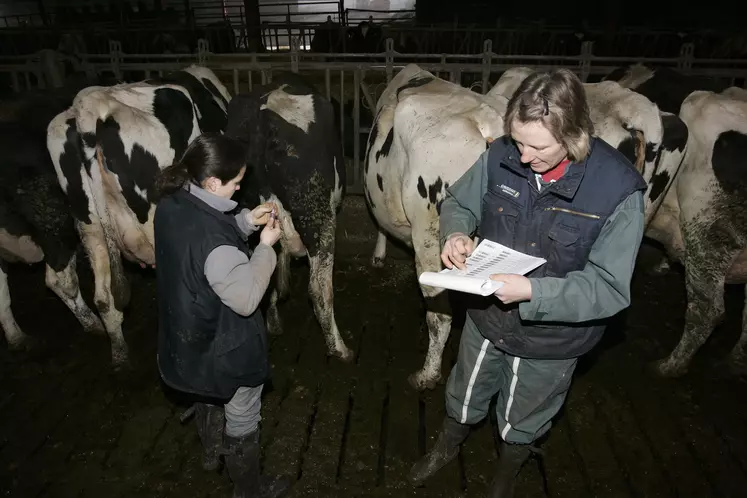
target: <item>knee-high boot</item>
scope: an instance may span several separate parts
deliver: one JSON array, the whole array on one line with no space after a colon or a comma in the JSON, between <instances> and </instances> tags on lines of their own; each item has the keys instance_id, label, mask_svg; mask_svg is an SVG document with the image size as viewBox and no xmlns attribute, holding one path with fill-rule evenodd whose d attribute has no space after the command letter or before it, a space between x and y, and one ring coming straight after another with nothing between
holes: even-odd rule
<instances>
[{"instance_id":1,"label":"knee-high boot","mask_svg":"<svg viewBox=\"0 0 747 498\"><path fill-rule=\"evenodd\" d=\"M260 455L259 430L240 438L234 438L224 434L224 445L225 463L230 477L234 484L233 498L278 498L284 495L290 487L290 479L285 477L267 476L260 476Z\"/></svg>"},{"instance_id":2,"label":"knee-high boot","mask_svg":"<svg viewBox=\"0 0 747 498\"><path fill-rule=\"evenodd\" d=\"M461 443L465 440L468 435L470 430L470 426L462 424L447 415L444 419L441 432L435 445L427 454L412 467L408 479L413 485L418 485L434 474L457 456L459 452Z\"/></svg>"},{"instance_id":3,"label":"knee-high boot","mask_svg":"<svg viewBox=\"0 0 747 498\"><path fill-rule=\"evenodd\" d=\"M488 498L513 498L514 494L516 478L521 468L528 458L531 452L536 450L529 445L515 444L510 444L502 441L500 445L500 450L497 469L488 494Z\"/></svg>"},{"instance_id":4,"label":"knee-high boot","mask_svg":"<svg viewBox=\"0 0 747 498\"><path fill-rule=\"evenodd\" d=\"M224 426L224 410L222 406L213 405L202 403L195 403L195 420L198 434L202 443L203 449L202 465L205 470L214 470L218 469L220 464L219 455L219 450L222 444L222 438Z\"/></svg>"}]
</instances>

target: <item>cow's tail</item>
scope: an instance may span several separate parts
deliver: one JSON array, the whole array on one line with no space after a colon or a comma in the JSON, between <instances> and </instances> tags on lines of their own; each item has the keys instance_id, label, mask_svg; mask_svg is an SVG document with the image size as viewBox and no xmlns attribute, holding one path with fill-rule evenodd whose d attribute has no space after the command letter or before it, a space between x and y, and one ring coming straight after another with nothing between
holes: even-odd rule
<instances>
[{"instance_id":1,"label":"cow's tail","mask_svg":"<svg viewBox=\"0 0 747 498\"><path fill-rule=\"evenodd\" d=\"M78 121L75 111L71 108L61 113L51 120L47 130L47 146L61 187L68 199L71 211L79 226L86 227L84 230L94 233L100 229L107 249L111 276L110 287L116 308L122 310L129 301L129 286L124 276L120 254L113 233L113 227L106 204L104 186L101 174L101 168L97 159L102 156L96 153L97 148L94 143L86 143L77 126ZM87 243L88 251L96 249ZM94 151L91 158L86 154Z\"/></svg>"},{"instance_id":2,"label":"cow's tail","mask_svg":"<svg viewBox=\"0 0 747 498\"><path fill-rule=\"evenodd\" d=\"M130 296L130 288L124 272L121 253L117 242L116 227L111 217L106 198L106 192L110 188L107 184L107 176L106 157L100 141L88 150L93 150L93 157L89 157L89 174L83 178L89 182L90 191L92 195L94 208L101 224L108 254L111 280L110 286L115 308L121 311L129 304ZM96 136L100 137L107 132L107 126L106 122L98 121ZM117 130L108 130L113 133Z\"/></svg>"}]
</instances>

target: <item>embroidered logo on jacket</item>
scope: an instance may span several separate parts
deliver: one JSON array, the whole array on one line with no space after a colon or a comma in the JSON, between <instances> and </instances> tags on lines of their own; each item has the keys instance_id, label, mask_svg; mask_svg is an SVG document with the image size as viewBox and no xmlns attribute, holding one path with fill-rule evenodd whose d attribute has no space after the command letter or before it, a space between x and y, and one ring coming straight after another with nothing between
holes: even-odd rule
<instances>
[{"instance_id":1,"label":"embroidered logo on jacket","mask_svg":"<svg viewBox=\"0 0 747 498\"><path fill-rule=\"evenodd\" d=\"M505 185L501 184L499 187L502 192L506 194L515 198L519 198L520 192L516 190Z\"/></svg>"}]
</instances>

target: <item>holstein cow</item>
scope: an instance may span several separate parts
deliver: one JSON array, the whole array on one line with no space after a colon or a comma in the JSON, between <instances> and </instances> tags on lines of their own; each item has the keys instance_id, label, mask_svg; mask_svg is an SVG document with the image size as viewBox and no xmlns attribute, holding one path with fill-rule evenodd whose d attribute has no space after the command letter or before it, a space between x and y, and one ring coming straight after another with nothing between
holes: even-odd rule
<instances>
[{"instance_id":1,"label":"holstein cow","mask_svg":"<svg viewBox=\"0 0 747 498\"><path fill-rule=\"evenodd\" d=\"M372 261L373 266L380 266L385 256L387 233L414 248L417 273L441 270L439 239L439 209L447 188L457 180L486 149L489 142L503 134L503 116L508 100L518 86L532 71L529 67L508 70L485 96L439 78L411 63L394 77L377 104L377 115L369 138L365 168L365 191L368 204L379 226L379 234ZM666 174L664 180L669 183L679 165L686 140L683 126L675 116L664 116L673 123L670 133L679 137L674 145L667 144L662 116L655 105L645 98L615 84L585 84L594 125L598 135L629 157L650 183ZM442 352L450 331L451 319L446 296L441 289L421 285L427 307L426 320L429 333L429 347L423 368L409 377L409 382L416 389L432 388L440 378ZM654 204L660 202L661 193L654 192ZM654 210L647 205L647 219L652 216Z\"/></svg>"},{"instance_id":2,"label":"holstein cow","mask_svg":"<svg viewBox=\"0 0 747 498\"><path fill-rule=\"evenodd\" d=\"M225 103L230 100L230 95L214 74L206 68L191 66L181 71L186 74L165 76L165 81L195 78L194 84L176 85L155 80L105 87L97 86L86 88L77 94L71 107L54 118L48 126L47 145L61 187L67 197L78 231L94 272L95 282L94 300L112 344L112 360L115 368L128 364L128 349L122 334L123 311L129 300L129 286L123 270L121 256L142 266L152 266L155 262L153 244L153 184L158 172L179 158L189 143L203 131L221 131L225 123Z\"/></svg>"},{"instance_id":3,"label":"holstein cow","mask_svg":"<svg viewBox=\"0 0 747 498\"><path fill-rule=\"evenodd\" d=\"M273 83L255 88L251 93L236 95L229 105L226 134L249 142L248 170L239 193L241 206L254 206L261 202L272 201L278 205L283 231L276 275L277 286L272 291L267 318L270 331L277 334L282 330L276 301L288 294L290 256L299 257L308 256L310 267L309 291L316 316L321 326L329 354L347 361L352 359L352 352L346 345L338 330L334 314L333 269L335 243L336 213L342 199L345 182L345 170L339 137L336 132L332 105L308 83L295 74L284 74L273 78Z\"/></svg>"},{"instance_id":4,"label":"holstein cow","mask_svg":"<svg viewBox=\"0 0 747 498\"><path fill-rule=\"evenodd\" d=\"M0 119L0 148L3 152L0 161L0 320L9 348L17 349L32 343L16 323L11 307L11 299L7 279L7 264L17 262L31 264L44 261L46 265L45 283L72 311L85 330L103 333L104 328L100 320L81 297L76 270L76 254L79 242L65 197L59 187L54 168L46 148L47 125L56 114L62 111L72 103L75 91L55 91L17 95L13 102L3 103Z\"/></svg>"},{"instance_id":5,"label":"holstein cow","mask_svg":"<svg viewBox=\"0 0 747 498\"><path fill-rule=\"evenodd\" d=\"M685 76L669 69L653 69L637 64L614 72L606 77L616 80L655 101L660 101L676 111L688 127L690 137L682 168L645 235L664 244L668 257L685 265L685 278L688 300L683 336L669 356L654 363L655 371L662 376L676 377L685 374L692 358L708 338L724 314L724 283L747 284L747 218L744 213L747 206L747 170L743 165L747 149L747 98L744 90L737 88L725 88L718 83ZM747 365L747 308L746 304L740 339L731 351L730 364L742 372Z\"/></svg>"}]
</instances>

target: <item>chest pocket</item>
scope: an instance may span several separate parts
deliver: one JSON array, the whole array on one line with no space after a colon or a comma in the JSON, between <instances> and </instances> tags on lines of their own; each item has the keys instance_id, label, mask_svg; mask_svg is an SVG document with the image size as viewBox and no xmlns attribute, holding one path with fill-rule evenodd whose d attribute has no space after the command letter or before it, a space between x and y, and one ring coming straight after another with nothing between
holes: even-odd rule
<instances>
[{"instance_id":1,"label":"chest pocket","mask_svg":"<svg viewBox=\"0 0 747 498\"><path fill-rule=\"evenodd\" d=\"M507 199L505 195L488 190L483 198L480 228L478 232L481 237L511 247L514 245L514 236L516 229L516 225L519 219L520 208L513 202Z\"/></svg>"},{"instance_id":2,"label":"chest pocket","mask_svg":"<svg viewBox=\"0 0 747 498\"><path fill-rule=\"evenodd\" d=\"M586 263L593 243L589 237L589 233L595 228L591 226L596 224L591 220L571 224L558 219L550 228L547 235L548 242L546 276L557 277L563 277L569 272L583 269Z\"/></svg>"}]
</instances>

